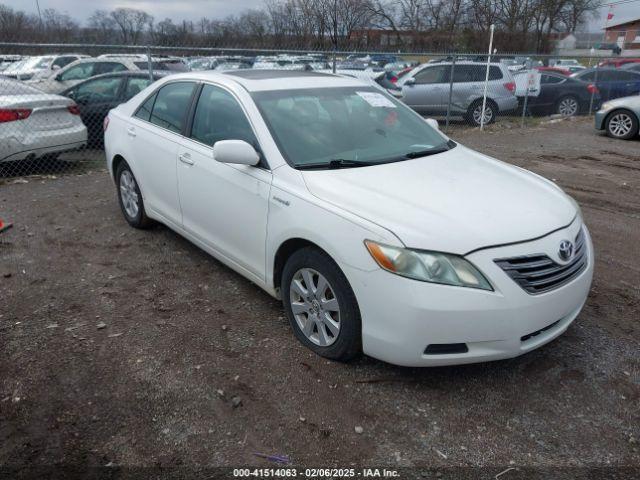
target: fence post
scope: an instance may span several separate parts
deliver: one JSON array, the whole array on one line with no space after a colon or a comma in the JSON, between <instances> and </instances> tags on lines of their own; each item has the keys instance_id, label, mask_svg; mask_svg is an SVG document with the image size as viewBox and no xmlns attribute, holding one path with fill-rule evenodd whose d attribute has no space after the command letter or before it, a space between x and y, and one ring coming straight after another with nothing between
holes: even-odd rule
<instances>
[{"instance_id":1,"label":"fence post","mask_svg":"<svg viewBox=\"0 0 640 480\"><path fill-rule=\"evenodd\" d=\"M151 50L150 46L147 46L147 56L148 72L150 81L153 82L153 72L152 63Z\"/></svg>"},{"instance_id":2,"label":"fence post","mask_svg":"<svg viewBox=\"0 0 640 480\"><path fill-rule=\"evenodd\" d=\"M595 88L591 91L589 110L589 116L593 115L592 114L594 104L594 100L595 90L597 89L597 85L599 64L597 63L596 63L594 79L594 83L593 84Z\"/></svg>"},{"instance_id":3,"label":"fence post","mask_svg":"<svg viewBox=\"0 0 640 480\"><path fill-rule=\"evenodd\" d=\"M485 78L483 98L480 125L480 130L482 131L484 127L484 122L486 105L488 85L490 67L491 55L493 47L493 41L495 25L494 27L493 23L490 27L490 37L489 50L487 60L486 73Z\"/></svg>"},{"instance_id":4,"label":"fence post","mask_svg":"<svg viewBox=\"0 0 640 480\"><path fill-rule=\"evenodd\" d=\"M528 72L527 75L527 79L525 89L525 96L524 100L521 121L521 128L524 128L525 118L526 113L528 104L528 95L531 81L533 73L531 69L532 67L531 60L527 60L527 68ZM517 90L517 84L516 87Z\"/></svg>"},{"instance_id":5,"label":"fence post","mask_svg":"<svg viewBox=\"0 0 640 480\"><path fill-rule=\"evenodd\" d=\"M449 93L447 106L446 121L445 132L448 133L450 121L450 115L452 99L453 85L454 72L457 55L453 55L450 73L450 78Z\"/></svg>"},{"instance_id":6,"label":"fence post","mask_svg":"<svg viewBox=\"0 0 640 480\"><path fill-rule=\"evenodd\" d=\"M334 46L332 58L332 70L333 74L336 74L336 64L337 58L336 60L337 54L336 56L337 48L337 44Z\"/></svg>"}]
</instances>

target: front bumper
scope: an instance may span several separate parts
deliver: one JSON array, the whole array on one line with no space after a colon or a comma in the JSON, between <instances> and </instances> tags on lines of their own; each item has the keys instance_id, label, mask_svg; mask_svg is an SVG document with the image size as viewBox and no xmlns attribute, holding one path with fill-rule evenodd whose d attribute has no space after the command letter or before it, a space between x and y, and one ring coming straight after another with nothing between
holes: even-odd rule
<instances>
[{"instance_id":1,"label":"front bumper","mask_svg":"<svg viewBox=\"0 0 640 480\"><path fill-rule=\"evenodd\" d=\"M605 128L605 119L609 111L600 110L595 113L595 129L598 130L604 130Z\"/></svg>"},{"instance_id":2,"label":"front bumper","mask_svg":"<svg viewBox=\"0 0 640 480\"><path fill-rule=\"evenodd\" d=\"M494 286L494 292L481 290L432 284L408 279L380 270L365 272L347 267L343 267L358 300L362 318L362 337L364 353L378 359L402 366L434 366L472 363L516 357L537 348L562 334L577 316L585 302L591 285L594 261L592 241L585 226L585 238L588 255L587 267L571 282L552 291L536 295L529 295L495 264L494 259L541 253L557 258L558 244L566 238L575 238L582 222L577 219L571 226L540 239L519 244L482 250L471 254L466 257L484 273ZM433 344L466 344L467 351L462 353L425 354L426 347Z\"/></svg>"}]
</instances>

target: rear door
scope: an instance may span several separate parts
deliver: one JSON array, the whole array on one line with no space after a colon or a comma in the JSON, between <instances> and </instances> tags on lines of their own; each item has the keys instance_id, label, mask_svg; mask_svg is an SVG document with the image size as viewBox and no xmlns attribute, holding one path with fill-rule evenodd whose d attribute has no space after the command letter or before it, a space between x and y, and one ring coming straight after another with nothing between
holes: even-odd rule
<instances>
[{"instance_id":1,"label":"rear door","mask_svg":"<svg viewBox=\"0 0 640 480\"><path fill-rule=\"evenodd\" d=\"M126 133L131 146L130 150L133 154L132 168L140 186L146 207L166 222L178 226L183 225L178 195L176 169L178 151L186 123L187 114L195 91L196 83L189 81L174 81L162 86L140 106L132 118Z\"/></svg>"},{"instance_id":2,"label":"rear door","mask_svg":"<svg viewBox=\"0 0 640 480\"><path fill-rule=\"evenodd\" d=\"M446 103L448 99L448 77L450 69L450 65L434 65L427 66L413 76L415 83L404 84L402 88L403 94L403 100L406 104L419 111L426 113L438 113L446 110Z\"/></svg>"}]
</instances>

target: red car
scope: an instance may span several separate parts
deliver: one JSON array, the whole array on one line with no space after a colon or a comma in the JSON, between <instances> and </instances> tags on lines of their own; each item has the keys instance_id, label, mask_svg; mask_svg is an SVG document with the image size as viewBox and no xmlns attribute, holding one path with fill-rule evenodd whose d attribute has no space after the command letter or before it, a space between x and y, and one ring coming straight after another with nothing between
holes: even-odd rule
<instances>
[{"instance_id":1,"label":"red car","mask_svg":"<svg viewBox=\"0 0 640 480\"><path fill-rule=\"evenodd\" d=\"M541 72L549 72L558 73L566 76L570 76L571 75L571 71L563 68L557 67L538 66L540 67L535 67L535 69Z\"/></svg>"},{"instance_id":2,"label":"red car","mask_svg":"<svg viewBox=\"0 0 640 480\"><path fill-rule=\"evenodd\" d=\"M604 60L597 65L600 67L605 67L618 68L625 64L634 63L640 63L640 58L617 58L615 59L608 59Z\"/></svg>"}]
</instances>

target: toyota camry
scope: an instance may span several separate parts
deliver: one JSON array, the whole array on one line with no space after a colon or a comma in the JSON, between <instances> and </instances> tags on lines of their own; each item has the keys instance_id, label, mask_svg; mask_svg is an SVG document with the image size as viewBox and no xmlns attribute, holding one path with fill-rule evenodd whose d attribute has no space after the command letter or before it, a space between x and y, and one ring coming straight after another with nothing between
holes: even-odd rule
<instances>
[{"instance_id":1,"label":"toyota camry","mask_svg":"<svg viewBox=\"0 0 640 480\"><path fill-rule=\"evenodd\" d=\"M357 79L304 71L237 70L229 73L193 72L163 78L111 112L105 120L106 157L124 219L134 228L146 228L160 221L282 301L292 330L301 343L324 357L347 361L361 352L396 365L418 366L459 364L515 357L547 343L563 333L580 312L591 286L594 261L592 242L578 205L550 180L472 150L446 137L432 120L426 120L393 97Z\"/></svg>"}]
</instances>

